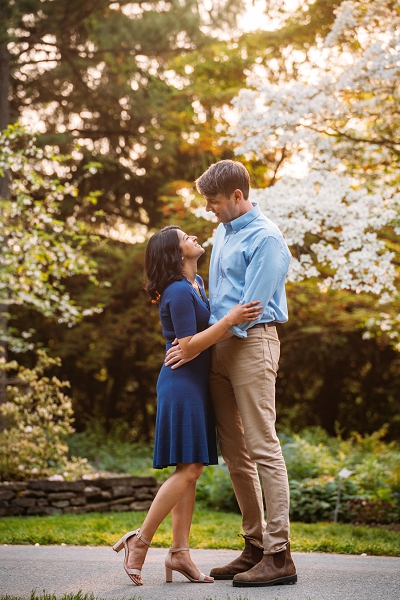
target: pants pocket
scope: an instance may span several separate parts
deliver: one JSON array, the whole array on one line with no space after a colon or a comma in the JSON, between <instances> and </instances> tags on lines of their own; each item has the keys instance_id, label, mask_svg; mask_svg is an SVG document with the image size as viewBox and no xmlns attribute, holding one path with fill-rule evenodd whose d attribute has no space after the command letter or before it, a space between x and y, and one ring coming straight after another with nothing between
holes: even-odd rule
<instances>
[{"instance_id":1,"label":"pants pocket","mask_svg":"<svg viewBox=\"0 0 400 600\"><path fill-rule=\"evenodd\" d=\"M275 341L267 340L269 357L270 357L272 369L274 370L275 374L276 375L279 368L280 346L280 345L279 341Z\"/></svg>"}]
</instances>

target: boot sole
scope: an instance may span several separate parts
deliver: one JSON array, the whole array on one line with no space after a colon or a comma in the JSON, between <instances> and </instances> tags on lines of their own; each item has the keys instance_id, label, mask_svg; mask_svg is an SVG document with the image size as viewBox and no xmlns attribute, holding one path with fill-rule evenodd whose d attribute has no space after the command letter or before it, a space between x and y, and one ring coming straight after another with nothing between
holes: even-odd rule
<instances>
[{"instance_id":1,"label":"boot sole","mask_svg":"<svg viewBox=\"0 0 400 600\"><path fill-rule=\"evenodd\" d=\"M212 575L211 573L213 572L210 572L210 576L214 578L214 580L233 580L235 574L229 575Z\"/></svg>"},{"instance_id":2,"label":"boot sole","mask_svg":"<svg viewBox=\"0 0 400 600\"><path fill-rule=\"evenodd\" d=\"M233 581L233 587L262 587L280 585L286 585L295 584L297 581L297 574L293 574L295 575L287 576L283 577L266 582L264 581Z\"/></svg>"}]
</instances>

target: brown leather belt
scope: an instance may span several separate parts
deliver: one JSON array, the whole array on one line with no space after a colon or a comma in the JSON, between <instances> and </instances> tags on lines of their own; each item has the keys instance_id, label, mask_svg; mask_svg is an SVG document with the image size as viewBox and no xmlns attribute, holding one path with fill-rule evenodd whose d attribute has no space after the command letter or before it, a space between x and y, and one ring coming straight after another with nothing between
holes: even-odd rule
<instances>
[{"instance_id":1,"label":"brown leather belt","mask_svg":"<svg viewBox=\"0 0 400 600\"><path fill-rule=\"evenodd\" d=\"M276 326L277 324L278 323L274 321L272 322L262 323L258 323L253 326L253 328L261 328L259 327L265 328L265 326L270 327Z\"/></svg>"}]
</instances>

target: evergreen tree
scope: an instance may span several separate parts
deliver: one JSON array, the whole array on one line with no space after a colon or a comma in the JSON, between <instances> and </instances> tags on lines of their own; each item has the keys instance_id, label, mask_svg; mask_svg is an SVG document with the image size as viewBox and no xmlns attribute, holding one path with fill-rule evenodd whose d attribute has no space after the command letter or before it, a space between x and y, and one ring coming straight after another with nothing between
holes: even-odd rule
<instances>
[{"instance_id":1,"label":"evergreen tree","mask_svg":"<svg viewBox=\"0 0 400 600\"><path fill-rule=\"evenodd\" d=\"M81 175L89 162L95 160L100 164L96 174L88 173L82 181L79 197L85 196L90 189L101 190L97 208L103 211L103 220L109 225L135 222L154 225L159 217L159 199L172 179L182 179L183 169L186 142L181 130L190 134L189 128L196 116L193 95L186 90L185 64L180 72L174 72L170 65L174 58L202 49L213 40L200 30L204 23L197 0L172 0L168 3L91 0L26 0L18 3L9 3L3 26L9 31L8 48L11 78L11 120L15 121L22 115L34 115L43 131L42 142L58 145L62 153L72 153L69 177ZM241 4L238 0L228 0L206 15L211 26L216 22L223 26L233 22ZM93 204L80 205L79 216L95 221L101 217L93 215ZM189 168L189 177L193 175L193 168ZM75 208L71 202L70 213Z\"/></svg>"},{"instance_id":2,"label":"evergreen tree","mask_svg":"<svg viewBox=\"0 0 400 600\"><path fill-rule=\"evenodd\" d=\"M7 3L8 52L11 60L11 120L29 114L42 120L41 144L56 143L62 152L72 152L72 157L64 166L80 183L77 197L66 198L61 205L64 214L88 220L95 227L137 223L152 227L175 222L204 242L211 234L213 225L189 215L187 199L181 193L212 161L234 156L230 145L218 143L217 123L222 122L225 110L255 64L263 66L268 82L296 79L301 60L312 60L312 49L330 32L336 6L342 1L315 0L293 14L283 14L282 27L276 31L258 31L219 40L216 24L232 26L240 2L226 1L224 13L205 15L215 25L212 34L202 26L205 17L194 0L166 4L76 0L22 0ZM142 289L143 246L110 241L93 252L101 279L110 281L111 287L91 290L79 276L66 284L71 295L81 306L104 305L104 313L92 315L75 328L57 325L32 312L17 310L19 329L36 328L33 340L63 358L62 377L71 381L74 408L80 430L94 415L108 424L125 421L139 440L151 440L155 410L155 385L164 350L156 307L150 306ZM371 298L330 291L328 301L311 282L289 286L290 321L282 330L282 356L277 391L278 420L294 427L318 423L333 433L337 421L345 434L353 430L372 431L391 419L394 423L395 399L398 388L398 355L379 340L362 341L365 319L374 306ZM271 186L279 176L280 152L276 150L247 163L254 187ZM97 205L82 199L96 189L101 190ZM267 10L279 9L280 2L266 2ZM95 173L88 168L93 161L99 163ZM202 274L206 277L207 265L202 265ZM395 436L397 424L390 431Z\"/></svg>"}]
</instances>

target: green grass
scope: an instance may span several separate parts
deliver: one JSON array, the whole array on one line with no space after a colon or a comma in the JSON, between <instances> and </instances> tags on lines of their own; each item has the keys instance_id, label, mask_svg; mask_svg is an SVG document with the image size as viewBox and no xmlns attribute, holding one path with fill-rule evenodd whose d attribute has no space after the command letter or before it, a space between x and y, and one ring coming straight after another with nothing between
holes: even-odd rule
<instances>
[{"instance_id":1,"label":"green grass","mask_svg":"<svg viewBox=\"0 0 400 600\"><path fill-rule=\"evenodd\" d=\"M146 513L132 512L128 513L92 513L84 515L66 515L39 517L4 517L0 519L0 544L25 544L56 545L65 544L70 545L111 546L124 533L140 526ZM316 552L332 552L337 553L400 556L400 536L398 531L387 529L328 523L306 524L297 522L292 524L291 533L292 542L291 547L293 551ZM241 531L241 517L237 514L200 509L195 511L191 533L191 547L215 549L222 548L241 549L244 541L235 534ZM172 541L171 534L171 522L169 516L161 525L153 540L153 545L157 547L169 547Z\"/></svg>"}]
</instances>

